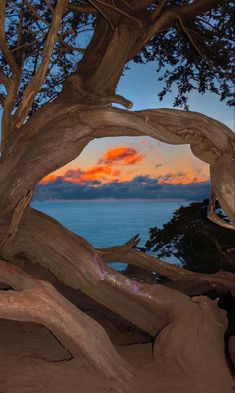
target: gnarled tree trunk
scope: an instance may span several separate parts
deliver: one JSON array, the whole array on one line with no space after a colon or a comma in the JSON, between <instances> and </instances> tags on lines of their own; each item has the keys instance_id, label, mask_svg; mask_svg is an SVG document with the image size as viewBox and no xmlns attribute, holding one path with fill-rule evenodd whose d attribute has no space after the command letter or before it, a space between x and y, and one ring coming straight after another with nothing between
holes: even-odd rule
<instances>
[{"instance_id":1,"label":"gnarled tree trunk","mask_svg":"<svg viewBox=\"0 0 235 393\"><path fill-rule=\"evenodd\" d=\"M116 381L115 389L120 392L120 380L125 379L127 392L131 392L134 387L140 389L137 372L120 357L103 329L58 293L51 285L29 277L13 265L21 258L43 266L66 285L81 291L156 338L154 348L156 378L159 382L159 391L166 392L167 383L170 392L192 391L197 392L229 393L232 388L232 381L225 361L223 336L226 328L226 321L222 311L218 309L217 305L206 298L191 299L187 294L165 286L142 283L127 278L107 266L105 262L114 256L156 272L173 280L181 278L198 283L198 293L205 293L210 285L220 291L228 290L234 295L233 275L214 275L209 277L190 273L146 256L126 246L109 250L96 250L85 240L71 233L56 221L30 208L29 204L36 185L43 177L74 159L93 138L126 135L132 136L147 135L170 144L189 144L194 155L211 166L211 178L216 195L234 227L235 220L233 162L234 137L231 131L219 122L197 113L165 109L155 109L132 112L111 107L114 101L130 109L132 103L114 93L125 64L134 57L151 37L169 25L178 15L172 10L148 24L147 15L140 16L143 9L149 2L135 2L135 12L126 17L109 11L108 18L119 27L112 30L107 20L99 19L94 35L75 73L66 80L62 91L54 101L45 105L27 120L27 113L45 77L61 17L67 6L67 1L62 0L57 2L49 36L46 41L45 61L26 89L16 112L11 113L21 72L4 46L13 74L12 78L3 78L7 85L8 95L3 118L3 133L0 162L0 258L0 281L16 291L0 291L0 317L23 321L33 321L44 325L53 332L74 357L82 355L106 378ZM198 8L182 7L181 18L205 11L214 2L199 2ZM210 361L212 372L208 371Z\"/></svg>"}]
</instances>

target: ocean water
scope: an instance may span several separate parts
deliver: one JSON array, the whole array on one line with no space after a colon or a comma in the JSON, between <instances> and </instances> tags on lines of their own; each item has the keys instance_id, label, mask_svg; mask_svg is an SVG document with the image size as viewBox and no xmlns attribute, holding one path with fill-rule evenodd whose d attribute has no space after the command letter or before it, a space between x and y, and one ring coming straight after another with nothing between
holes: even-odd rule
<instances>
[{"instance_id":1,"label":"ocean water","mask_svg":"<svg viewBox=\"0 0 235 393\"><path fill-rule=\"evenodd\" d=\"M172 217L174 211L183 205L187 205L191 202L171 201L145 200L79 200L75 201L66 201L34 202L30 206L45 213L53 217L74 233L78 234L86 239L96 248L106 247L123 244L137 234L139 234L141 239L140 246L144 246L148 238L150 228L156 226L160 227ZM126 265L120 264L113 265L119 270ZM170 258L169 262L176 262L175 258Z\"/></svg>"}]
</instances>

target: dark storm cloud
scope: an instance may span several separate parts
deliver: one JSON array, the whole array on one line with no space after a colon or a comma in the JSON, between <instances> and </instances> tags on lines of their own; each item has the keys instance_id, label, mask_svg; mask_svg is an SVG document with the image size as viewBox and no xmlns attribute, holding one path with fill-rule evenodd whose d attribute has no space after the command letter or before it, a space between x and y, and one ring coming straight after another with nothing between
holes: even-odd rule
<instances>
[{"instance_id":1,"label":"dark storm cloud","mask_svg":"<svg viewBox=\"0 0 235 393\"><path fill-rule=\"evenodd\" d=\"M162 181L162 177L154 178L147 176L136 176L131 181L123 182L116 181L105 184L103 184L96 180L88 181L84 184L75 183L67 181L63 181L63 178L59 178L46 184L38 184L34 196L34 200L68 199L84 199L107 198L112 198L123 199L127 198L160 199L175 199L200 200L209 196L210 183L208 182L185 184L170 184L166 182L162 183L158 181ZM167 174L168 179L170 180L171 176Z\"/></svg>"}]
</instances>

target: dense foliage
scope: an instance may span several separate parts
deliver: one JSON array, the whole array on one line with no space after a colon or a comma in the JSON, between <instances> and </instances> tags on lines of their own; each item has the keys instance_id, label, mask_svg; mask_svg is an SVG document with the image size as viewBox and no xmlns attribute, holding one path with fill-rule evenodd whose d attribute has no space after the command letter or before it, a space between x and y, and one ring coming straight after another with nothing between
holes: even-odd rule
<instances>
[{"instance_id":1,"label":"dense foliage","mask_svg":"<svg viewBox=\"0 0 235 393\"><path fill-rule=\"evenodd\" d=\"M201 16L191 19L184 23L179 18L174 26L163 32L154 36L135 60L140 62L151 61L155 61L158 67L157 71L160 75L158 80L163 82L163 88L159 93L160 100L177 85L174 106L180 106L187 107L187 101L188 93L194 90L202 94L209 91L218 94L222 102L226 100L228 105L234 105L234 98L232 85L234 61L234 27L232 16L234 12L234 2L221 2L218 6ZM175 1L170 3L181 5L187 1Z\"/></svg>"},{"instance_id":2,"label":"dense foliage","mask_svg":"<svg viewBox=\"0 0 235 393\"><path fill-rule=\"evenodd\" d=\"M158 257L169 257L173 255L182 261L188 269L204 273L212 273L221 269L235 272L235 245L234 232L230 230L222 228L208 220L206 216L208 204L208 200L206 199L202 202L196 202L192 203L188 206L181 206L173 215L171 220L161 228L150 228L150 237L146 244L147 250L155 252Z\"/></svg>"}]
</instances>

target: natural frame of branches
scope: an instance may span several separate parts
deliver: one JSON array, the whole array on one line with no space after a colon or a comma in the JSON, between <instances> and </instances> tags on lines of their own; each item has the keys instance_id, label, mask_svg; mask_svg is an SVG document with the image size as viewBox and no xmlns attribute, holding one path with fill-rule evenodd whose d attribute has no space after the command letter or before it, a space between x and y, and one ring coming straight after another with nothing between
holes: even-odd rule
<instances>
[{"instance_id":1,"label":"natural frame of branches","mask_svg":"<svg viewBox=\"0 0 235 393\"><path fill-rule=\"evenodd\" d=\"M232 21L233 5L230 1L204 0L184 1L158 0L89 0L85 1L49 0L1 0L0 5L0 104L3 110L0 167L0 278L0 318L39 323L48 328L67 349L72 357L83 356L113 391L121 392L144 391L139 379L140 372L121 357L105 331L99 324L64 297L51 283L39 279L33 269L35 263L50 272L53 278L69 287L79 290L155 338L153 348L156 383L163 373L167 382L159 392L198 392L228 393L232 391L233 382L224 354L224 333L227 323L226 316L216 303L204 295L213 287L219 294L228 292L235 298L235 277L233 273L222 271L212 274L195 273L157 259L136 249L137 237L123 245L104 249L95 249L85 240L71 233L56 221L29 207L34 188L43 177L74 159L92 139L107 136L134 136L147 135L170 144L189 144L194 155L210 165L210 174L213 189L208 213L209 219L234 231L235 215L234 136L231 130L221 123L202 114L177 109L148 109L131 112L132 102L114 92L127 63L131 60L138 62L155 61L165 86L159 94L161 99L176 83L178 91L175 103L187 109L186 94L195 89L202 93L210 90L232 105ZM171 280L172 284L183 282L191 283L186 291L177 290L170 286L151 284L127 278L107 265L108 261L122 261L156 273ZM214 207L216 198L230 220L224 222L215 214ZM124 109L113 108L112 103L119 103ZM82 45L88 40L86 33L91 35L88 46Z\"/></svg>"}]
</instances>

